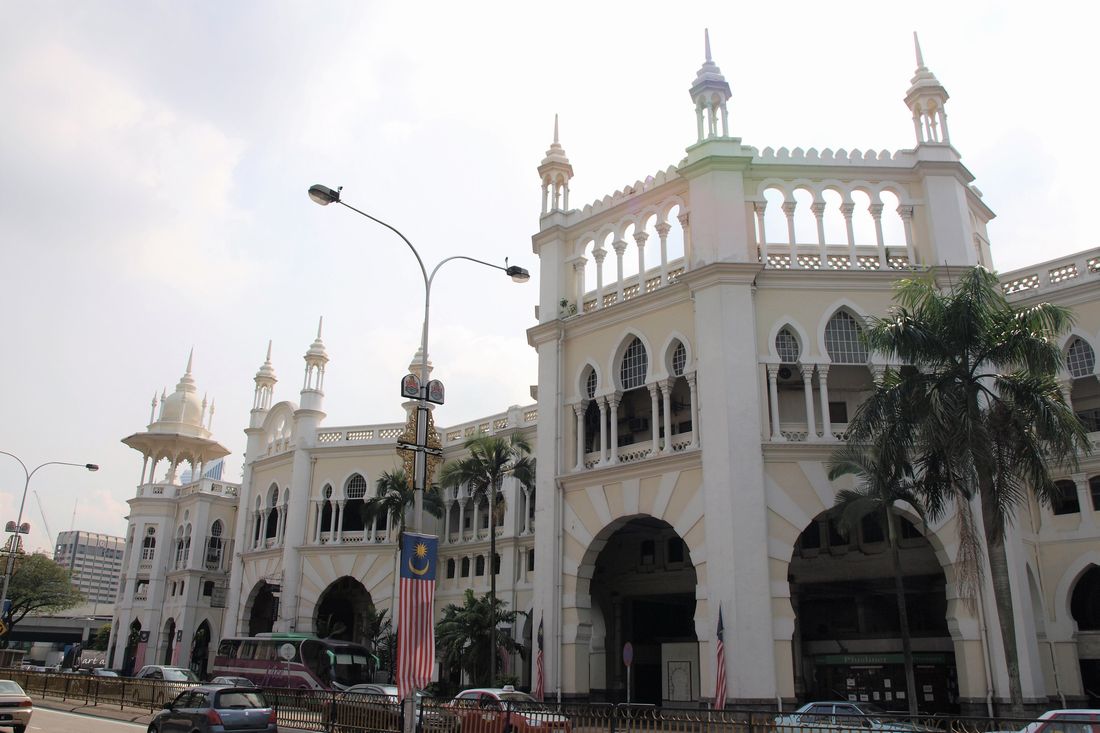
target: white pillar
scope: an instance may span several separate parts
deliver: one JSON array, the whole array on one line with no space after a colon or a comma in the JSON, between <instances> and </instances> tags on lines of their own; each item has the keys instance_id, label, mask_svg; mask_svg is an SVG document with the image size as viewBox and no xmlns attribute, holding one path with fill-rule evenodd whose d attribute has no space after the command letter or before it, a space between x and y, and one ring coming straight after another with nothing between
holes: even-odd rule
<instances>
[{"instance_id":1,"label":"white pillar","mask_svg":"<svg viewBox=\"0 0 1100 733\"><path fill-rule=\"evenodd\" d=\"M660 270L661 286L668 285L668 273L667 238L672 226L665 221L660 221L655 224L655 228L658 234L660 242Z\"/></svg>"},{"instance_id":2,"label":"white pillar","mask_svg":"<svg viewBox=\"0 0 1100 733\"><path fill-rule=\"evenodd\" d=\"M608 420L607 397L598 398L598 403L600 414L600 464L608 463L608 427L607 422Z\"/></svg>"},{"instance_id":3,"label":"white pillar","mask_svg":"<svg viewBox=\"0 0 1100 733\"><path fill-rule=\"evenodd\" d=\"M845 227L849 251L849 261L850 269L855 270L859 269L859 262L856 254L853 223L854 203L849 200L841 203L840 210L845 222Z\"/></svg>"},{"instance_id":4,"label":"white pillar","mask_svg":"<svg viewBox=\"0 0 1100 733\"><path fill-rule=\"evenodd\" d=\"M660 414L658 400L658 384L654 383L646 385L650 395L651 409L651 454L654 455L661 451L659 436L659 424ZM668 435L666 431L666 436L665 443L668 444ZM667 417L667 408L665 413Z\"/></svg>"},{"instance_id":5,"label":"white pillar","mask_svg":"<svg viewBox=\"0 0 1100 733\"><path fill-rule=\"evenodd\" d=\"M593 249L593 255L596 262L596 310L603 309L603 270L602 272L603 263L606 257L606 251L600 245Z\"/></svg>"},{"instance_id":6,"label":"white pillar","mask_svg":"<svg viewBox=\"0 0 1100 733\"><path fill-rule=\"evenodd\" d=\"M819 363L817 367L819 387L819 392L822 416L822 440L829 441L835 440L833 433L830 419L829 402L827 379L829 368L828 364Z\"/></svg>"},{"instance_id":7,"label":"white pillar","mask_svg":"<svg viewBox=\"0 0 1100 733\"><path fill-rule=\"evenodd\" d=\"M693 372L685 375L689 387L691 407L690 411L692 423L692 440L690 446L692 449L699 447L701 440L701 430L699 409L696 384L696 374Z\"/></svg>"},{"instance_id":8,"label":"white pillar","mask_svg":"<svg viewBox=\"0 0 1100 733\"><path fill-rule=\"evenodd\" d=\"M875 202L869 205L869 211L873 219L874 223L876 238L879 254L879 261L880 269L889 270L890 266L887 257L884 242L881 219L883 204Z\"/></svg>"},{"instance_id":9,"label":"white pillar","mask_svg":"<svg viewBox=\"0 0 1100 733\"><path fill-rule=\"evenodd\" d=\"M780 427L777 387L778 372L780 368L780 364L767 364L767 369L769 396L769 403L771 415L771 440L780 442L783 438Z\"/></svg>"},{"instance_id":10,"label":"white pillar","mask_svg":"<svg viewBox=\"0 0 1100 733\"><path fill-rule=\"evenodd\" d=\"M786 217L787 221L789 249L790 265L790 269L799 269L801 266L798 260L797 255L796 236L794 222L794 215L797 205L796 201L786 199L782 205L782 209Z\"/></svg>"},{"instance_id":11,"label":"white pillar","mask_svg":"<svg viewBox=\"0 0 1100 733\"><path fill-rule=\"evenodd\" d=\"M769 267L766 235L765 226L765 214L767 203L766 199L761 201L753 201L753 207L757 222L757 226L759 234L758 241L758 251L760 260L765 267Z\"/></svg>"},{"instance_id":12,"label":"white pillar","mask_svg":"<svg viewBox=\"0 0 1100 733\"><path fill-rule=\"evenodd\" d=\"M616 255L616 266L617 280L616 289L617 297L616 302L621 303L624 299L624 267L623 258L627 246L627 242L621 239L616 239L612 244L614 250Z\"/></svg>"},{"instance_id":13,"label":"white pillar","mask_svg":"<svg viewBox=\"0 0 1100 733\"><path fill-rule=\"evenodd\" d=\"M663 453L669 453L672 449L672 429L671 416L672 412L671 405L672 380L664 380L660 384L662 403L664 409L663 422L664 439L661 451Z\"/></svg>"},{"instance_id":14,"label":"white pillar","mask_svg":"<svg viewBox=\"0 0 1100 733\"><path fill-rule=\"evenodd\" d=\"M610 455L609 462L612 464L618 464L618 448L617 409L621 401L621 394L617 392L607 397L608 410L610 425Z\"/></svg>"},{"instance_id":15,"label":"white pillar","mask_svg":"<svg viewBox=\"0 0 1100 733\"><path fill-rule=\"evenodd\" d=\"M910 269L917 265L913 241L912 222L914 207L911 205L898 205L897 212L902 220L906 246L907 259Z\"/></svg>"},{"instance_id":16,"label":"white pillar","mask_svg":"<svg viewBox=\"0 0 1100 733\"><path fill-rule=\"evenodd\" d=\"M649 235L644 231L635 231L634 238L637 246L639 289L639 294L644 294L646 290L645 274L646 270L645 263L645 244Z\"/></svg>"},{"instance_id":17,"label":"white pillar","mask_svg":"<svg viewBox=\"0 0 1100 733\"><path fill-rule=\"evenodd\" d=\"M585 437L584 417L586 409L586 401L583 400L573 405L573 409L575 414L576 434L576 458L575 471L580 471L584 469L585 447Z\"/></svg>"},{"instance_id":18,"label":"white pillar","mask_svg":"<svg viewBox=\"0 0 1100 733\"><path fill-rule=\"evenodd\" d=\"M826 206L824 200L816 200L811 205L811 210L815 218L817 231L819 248L820 268L823 270L828 269L828 261L826 247L825 233L823 223L823 216Z\"/></svg>"}]
</instances>

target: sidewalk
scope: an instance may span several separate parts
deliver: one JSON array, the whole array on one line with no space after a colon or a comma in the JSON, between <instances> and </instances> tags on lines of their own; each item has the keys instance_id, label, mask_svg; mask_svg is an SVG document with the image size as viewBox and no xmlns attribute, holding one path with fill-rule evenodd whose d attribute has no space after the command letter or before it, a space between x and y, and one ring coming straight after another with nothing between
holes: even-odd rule
<instances>
[{"instance_id":1,"label":"sidewalk","mask_svg":"<svg viewBox=\"0 0 1100 733\"><path fill-rule=\"evenodd\" d=\"M35 695L31 695L35 707L52 710L87 715L100 718L140 724L146 726L151 722L155 714L148 711L148 709L106 704L94 705L85 703L81 701L65 701L53 698L45 698ZM279 733L316 733L302 729L286 727L279 725Z\"/></svg>"}]
</instances>

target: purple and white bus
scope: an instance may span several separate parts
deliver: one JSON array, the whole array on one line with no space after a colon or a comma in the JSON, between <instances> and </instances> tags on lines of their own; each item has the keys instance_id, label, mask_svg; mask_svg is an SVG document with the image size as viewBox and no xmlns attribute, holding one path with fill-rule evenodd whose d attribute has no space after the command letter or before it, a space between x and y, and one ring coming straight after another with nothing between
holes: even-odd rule
<instances>
[{"instance_id":1,"label":"purple and white bus","mask_svg":"<svg viewBox=\"0 0 1100 733\"><path fill-rule=\"evenodd\" d=\"M341 690L354 685L373 681L373 674L378 661L361 645L339 640L317 638L306 634L284 633L267 633L251 637L223 638L220 643L214 661L212 676L233 676L246 677L260 687L282 687L296 689L330 689ZM289 660L280 655L280 649L285 645L293 646L294 651Z\"/></svg>"}]
</instances>

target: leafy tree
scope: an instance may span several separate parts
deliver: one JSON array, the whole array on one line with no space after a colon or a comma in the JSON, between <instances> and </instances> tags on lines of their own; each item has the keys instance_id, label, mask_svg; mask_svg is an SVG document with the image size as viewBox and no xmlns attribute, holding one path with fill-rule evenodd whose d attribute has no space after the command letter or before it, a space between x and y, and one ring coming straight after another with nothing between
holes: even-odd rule
<instances>
[{"instance_id":1,"label":"leafy tree","mask_svg":"<svg viewBox=\"0 0 1100 733\"><path fill-rule=\"evenodd\" d=\"M903 576L901 568L898 542L900 529L895 504L899 501L908 502L924 520L924 507L914 489L912 467L902 459L890 463L891 452L880 450L872 446L849 445L836 452L830 462L829 479L835 479L843 475L855 475L858 488L841 490L837 495L834 506L839 531L846 536L858 527L866 517L876 520L888 538L895 588L910 714L918 715L915 674Z\"/></svg>"},{"instance_id":2,"label":"leafy tree","mask_svg":"<svg viewBox=\"0 0 1100 733\"><path fill-rule=\"evenodd\" d=\"M489 559L490 597L496 600L496 588L497 560L495 527L503 516L505 504L502 498L498 500L504 476L510 473L526 488L533 487L535 478L535 460L531 456L531 446L518 431L506 439L496 436L480 435L465 441L468 457L444 464L440 476L440 485L456 489L463 485L467 485L476 502L482 497L488 497L490 523L489 530L490 548ZM489 679L496 679L496 654L489 656ZM495 632L490 635L489 644L496 636Z\"/></svg>"},{"instance_id":3,"label":"leafy tree","mask_svg":"<svg viewBox=\"0 0 1100 733\"><path fill-rule=\"evenodd\" d=\"M507 604L488 595L477 597L471 589L466 589L463 605L448 604L442 611L442 616L436 627L436 642L441 654L441 663L464 670L474 686L495 685L491 637L495 628L501 625L514 623L519 613L506 610ZM519 652L525 656L525 648L509 635L498 635L496 642L498 655L502 652L508 654Z\"/></svg>"},{"instance_id":4,"label":"leafy tree","mask_svg":"<svg viewBox=\"0 0 1100 733\"><path fill-rule=\"evenodd\" d=\"M111 625L108 623L100 626L96 631L86 648L90 650L101 651L106 651L108 648L111 630Z\"/></svg>"},{"instance_id":5,"label":"leafy tree","mask_svg":"<svg viewBox=\"0 0 1100 733\"><path fill-rule=\"evenodd\" d=\"M403 468L384 472L376 482L376 496L364 501L362 507L363 524L368 527L380 517L392 516L397 518L399 525L399 535L406 531L406 518L408 511L415 505L415 493ZM441 491L438 486L431 486L424 491L424 511L438 518L442 516L444 507Z\"/></svg>"},{"instance_id":6,"label":"leafy tree","mask_svg":"<svg viewBox=\"0 0 1100 733\"><path fill-rule=\"evenodd\" d=\"M76 606L84 600L84 596L72 585L69 571L58 564L45 554L36 553L17 558L9 586L8 596L11 601L11 621L8 629L15 627L28 613L48 613L60 611Z\"/></svg>"},{"instance_id":7,"label":"leafy tree","mask_svg":"<svg viewBox=\"0 0 1100 733\"><path fill-rule=\"evenodd\" d=\"M916 485L930 519L939 519L953 509L957 514L960 538L959 579L963 597L974 599L983 572L981 538L983 534L1006 657L1012 706L1023 702L1003 530L1030 491L1044 504L1057 494L1049 466L1073 467L1077 454L1089 452L1087 433L1064 399L1055 379L1063 358L1055 342L1073 323L1069 310L1046 303L1015 309L1007 301L994 274L979 266L965 272L957 283L942 291L931 279L907 279L898 283L894 306L885 318L872 318L864 335L868 346L906 366L888 371L870 398L861 405L850 426L849 442L870 443L905 457L915 469ZM981 507L980 531L970 504L975 498Z\"/></svg>"}]
</instances>

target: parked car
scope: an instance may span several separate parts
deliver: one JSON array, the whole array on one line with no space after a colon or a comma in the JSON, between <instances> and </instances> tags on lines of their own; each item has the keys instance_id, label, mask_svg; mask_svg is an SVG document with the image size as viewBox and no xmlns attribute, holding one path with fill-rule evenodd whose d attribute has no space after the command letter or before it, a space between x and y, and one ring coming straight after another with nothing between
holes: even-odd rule
<instances>
[{"instance_id":1,"label":"parked car","mask_svg":"<svg viewBox=\"0 0 1100 733\"><path fill-rule=\"evenodd\" d=\"M569 718L525 693L516 691L512 685L501 688L477 688L461 691L447 707L460 719L462 733L545 733L552 731L571 733L572 728Z\"/></svg>"},{"instance_id":2,"label":"parked car","mask_svg":"<svg viewBox=\"0 0 1100 733\"><path fill-rule=\"evenodd\" d=\"M390 730L402 730L400 722L402 713L399 702L397 685L363 683L347 688L337 697L335 715L336 731L349 730L358 730L362 728ZM456 733L460 726L458 717L448 710L430 705L428 695L422 691L417 691L416 698L417 729L434 733Z\"/></svg>"},{"instance_id":3,"label":"parked car","mask_svg":"<svg viewBox=\"0 0 1100 733\"><path fill-rule=\"evenodd\" d=\"M843 701L808 702L793 713L775 717L776 733L816 733L824 731L875 731L885 733L933 733L937 729L907 721L904 713L891 714L871 703Z\"/></svg>"},{"instance_id":4,"label":"parked car","mask_svg":"<svg viewBox=\"0 0 1100 733\"><path fill-rule=\"evenodd\" d=\"M133 701L141 705L158 706L182 692L200 683L198 677L189 669L164 665L146 665L139 670L134 679L147 681L151 684L132 686Z\"/></svg>"},{"instance_id":5,"label":"parked car","mask_svg":"<svg viewBox=\"0 0 1100 733\"><path fill-rule=\"evenodd\" d=\"M118 673L114 671L103 668L94 668L90 672L92 676L101 677L108 677L115 678L119 677Z\"/></svg>"},{"instance_id":6,"label":"parked car","mask_svg":"<svg viewBox=\"0 0 1100 733\"><path fill-rule=\"evenodd\" d=\"M256 688L256 685L248 678L236 676L219 676L212 679L208 684L215 685L227 685L237 687Z\"/></svg>"},{"instance_id":7,"label":"parked car","mask_svg":"<svg viewBox=\"0 0 1100 733\"><path fill-rule=\"evenodd\" d=\"M164 709L157 714L149 725L148 733L221 733L227 730L255 733L277 733L276 711L267 702L260 690L253 688L202 685L180 693L175 699L164 704Z\"/></svg>"},{"instance_id":8,"label":"parked car","mask_svg":"<svg viewBox=\"0 0 1100 733\"><path fill-rule=\"evenodd\" d=\"M13 733L24 733L29 724L33 709L33 703L31 699L16 682L9 680L0 680L0 725L11 727Z\"/></svg>"},{"instance_id":9,"label":"parked car","mask_svg":"<svg viewBox=\"0 0 1100 733\"><path fill-rule=\"evenodd\" d=\"M1094 709L1057 709L1045 712L1035 721L1024 727L1019 733L1100 733L1100 710Z\"/></svg>"}]
</instances>

